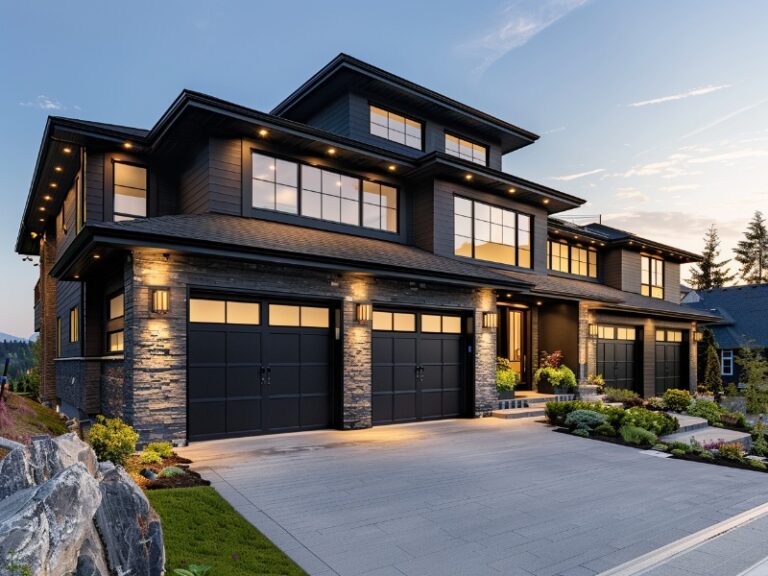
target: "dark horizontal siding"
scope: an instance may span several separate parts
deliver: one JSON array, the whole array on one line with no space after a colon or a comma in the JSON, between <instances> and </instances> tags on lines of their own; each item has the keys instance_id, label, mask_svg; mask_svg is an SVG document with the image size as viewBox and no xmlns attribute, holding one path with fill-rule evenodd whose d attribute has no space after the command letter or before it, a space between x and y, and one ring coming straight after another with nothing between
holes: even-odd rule
<instances>
[{"instance_id":1,"label":"dark horizontal siding","mask_svg":"<svg viewBox=\"0 0 768 576\"><path fill-rule=\"evenodd\" d=\"M209 181L208 146L206 145L200 149L180 175L179 188L179 208L182 213L207 213L210 203L209 192Z\"/></svg>"},{"instance_id":2,"label":"dark horizontal siding","mask_svg":"<svg viewBox=\"0 0 768 576\"><path fill-rule=\"evenodd\" d=\"M209 147L209 183L210 201L209 210L213 212L236 215L241 215L242 209L242 144L240 139L211 139Z\"/></svg>"},{"instance_id":3,"label":"dark horizontal siding","mask_svg":"<svg viewBox=\"0 0 768 576\"><path fill-rule=\"evenodd\" d=\"M349 95L345 94L331 103L326 107L316 113L306 121L308 125L323 129L338 134L345 136L349 136L350 124L350 110Z\"/></svg>"},{"instance_id":4,"label":"dark horizontal siding","mask_svg":"<svg viewBox=\"0 0 768 576\"><path fill-rule=\"evenodd\" d=\"M86 175L85 179L86 195L86 220L97 222L104 220L104 154L100 153L87 153L86 158Z\"/></svg>"},{"instance_id":5,"label":"dark horizontal siding","mask_svg":"<svg viewBox=\"0 0 768 576\"><path fill-rule=\"evenodd\" d=\"M81 286L80 282L57 282L56 309L56 316L61 319L61 357L74 357L81 356L82 327ZM80 331L81 335L78 342L74 343L70 343L70 310L74 307L80 308Z\"/></svg>"}]
</instances>

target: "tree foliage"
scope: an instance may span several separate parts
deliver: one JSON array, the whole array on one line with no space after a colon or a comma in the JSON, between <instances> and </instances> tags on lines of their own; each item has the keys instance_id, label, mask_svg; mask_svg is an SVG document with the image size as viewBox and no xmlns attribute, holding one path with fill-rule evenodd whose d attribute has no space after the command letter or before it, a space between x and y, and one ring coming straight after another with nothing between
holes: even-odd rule
<instances>
[{"instance_id":1,"label":"tree foliage","mask_svg":"<svg viewBox=\"0 0 768 576\"><path fill-rule=\"evenodd\" d=\"M757 414L768 414L768 362L759 350L746 347L741 348L735 361L740 367L740 380L746 384L744 396L748 413Z\"/></svg>"},{"instance_id":2,"label":"tree foliage","mask_svg":"<svg viewBox=\"0 0 768 576\"><path fill-rule=\"evenodd\" d=\"M6 358L10 359L8 376L10 388L15 392L26 393L37 399L39 392L40 379L39 368L40 345L38 341L33 342L23 341L1 341L0 346L0 371Z\"/></svg>"},{"instance_id":3,"label":"tree foliage","mask_svg":"<svg viewBox=\"0 0 768 576\"><path fill-rule=\"evenodd\" d=\"M720 239L716 228L713 223L704 235L705 246L702 255L702 261L696 266L691 269L691 277L689 282L692 287L697 290L716 288L720 288L734 280L735 276L730 274L727 267L731 259L717 261L720 254Z\"/></svg>"},{"instance_id":4,"label":"tree foliage","mask_svg":"<svg viewBox=\"0 0 768 576\"><path fill-rule=\"evenodd\" d=\"M736 261L741 265L740 274L743 280L751 284L768 282L768 231L764 217L760 211L756 211L744 234L744 239L738 242L737 246L734 250Z\"/></svg>"},{"instance_id":5,"label":"tree foliage","mask_svg":"<svg viewBox=\"0 0 768 576\"><path fill-rule=\"evenodd\" d=\"M703 376L703 381L706 388L712 391L715 401L719 403L723 393L723 383L721 375L721 369L717 351L714 345L710 344L706 351L706 355L705 368Z\"/></svg>"}]
</instances>

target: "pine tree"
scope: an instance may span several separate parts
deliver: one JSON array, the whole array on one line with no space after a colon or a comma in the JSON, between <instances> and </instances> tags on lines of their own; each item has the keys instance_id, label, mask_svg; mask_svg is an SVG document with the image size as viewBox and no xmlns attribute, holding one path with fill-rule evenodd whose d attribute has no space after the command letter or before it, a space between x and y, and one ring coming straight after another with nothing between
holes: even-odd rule
<instances>
[{"instance_id":1,"label":"pine tree","mask_svg":"<svg viewBox=\"0 0 768 576\"><path fill-rule=\"evenodd\" d=\"M768 282L768 232L765 219L760 211L756 211L753 218L748 225L747 230L744 234L744 240L739 241L737 246L734 250L736 260L741 266L740 272L742 279L751 284Z\"/></svg>"},{"instance_id":2,"label":"pine tree","mask_svg":"<svg viewBox=\"0 0 768 576\"><path fill-rule=\"evenodd\" d=\"M706 360L704 376L704 383L706 387L712 391L715 401L720 403L723 392L723 384L721 374L720 364L716 348L710 344L707 349L706 354Z\"/></svg>"},{"instance_id":3,"label":"pine tree","mask_svg":"<svg viewBox=\"0 0 768 576\"><path fill-rule=\"evenodd\" d=\"M702 254L703 258L699 265L691 270L692 276L688 283L696 290L716 288L720 288L734 280L735 276L728 273L727 265L731 260L716 261L720 253L719 247L720 241L716 227L713 223L704 235L705 247Z\"/></svg>"}]
</instances>

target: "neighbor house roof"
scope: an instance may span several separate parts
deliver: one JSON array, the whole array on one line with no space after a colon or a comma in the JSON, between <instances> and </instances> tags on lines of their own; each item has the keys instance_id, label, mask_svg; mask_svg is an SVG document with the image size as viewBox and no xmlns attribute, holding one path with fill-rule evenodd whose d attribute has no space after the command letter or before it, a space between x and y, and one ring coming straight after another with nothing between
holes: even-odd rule
<instances>
[{"instance_id":1,"label":"neighbor house roof","mask_svg":"<svg viewBox=\"0 0 768 576\"><path fill-rule=\"evenodd\" d=\"M733 349L745 346L768 347L768 283L695 291L701 300L685 305L690 308L720 315L720 320L709 326L713 332L719 348L726 349Z\"/></svg>"}]
</instances>

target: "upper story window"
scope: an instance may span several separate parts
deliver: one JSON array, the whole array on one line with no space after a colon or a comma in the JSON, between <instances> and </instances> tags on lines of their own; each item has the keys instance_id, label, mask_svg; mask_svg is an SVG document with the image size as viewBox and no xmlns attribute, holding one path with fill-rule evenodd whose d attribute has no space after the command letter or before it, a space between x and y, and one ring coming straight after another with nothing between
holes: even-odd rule
<instances>
[{"instance_id":1,"label":"upper story window","mask_svg":"<svg viewBox=\"0 0 768 576\"><path fill-rule=\"evenodd\" d=\"M79 341L80 330L79 325L79 307L75 307L70 310L70 337L69 339L70 343L75 343Z\"/></svg>"},{"instance_id":2,"label":"upper story window","mask_svg":"<svg viewBox=\"0 0 768 576\"><path fill-rule=\"evenodd\" d=\"M733 350L721 350L721 375L726 376L732 376L734 372L734 354Z\"/></svg>"},{"instance_id":3,"label":"upper story window","mask_svg":"<svg viewBox=\"0 0 768 576\"><path fill-rule=\"evenodd\" d=\"M457 255L528 268L531 268L531 236L532 224L530 216L510 210L456 196L454 200L454 253Z\"/></svg>"},{"instance_id":4,"label":"upper story window","mask_svg":"<svg viewBox=\"0 0 768 576\"><path fill-rule=\"evenodd\" d=\"M113 162L113 189L114 195L113 212L114 221L121 221L147 217L147 187L148 173L147 168L122 162Z\"/></svg>"},{"instance_id":5,"label":"upper story window","mask_svg":"<svg viewBox=\"0 0 768 576\"><path fill-rule=\"evenodd\" d=\"M662 299L664 296L664 289L663 284L664 278L664 260L654 257L645 255L641 255L641 295Z\"/></svg>"},{"instance_id":6,"label":"upper story window","mask_svg":"<svg viewBox=\"0 0 768 576\"><path fill-rule=\"evenodd\" d=\"M398 190L394 187L353 177L329 170L279 159L253 152L253 173L252 204L254 208L273 210L351 225L393 232L398 231Z\"/></svg>"},{"instance_id":7,"label":"upper story window","mask_svg":"<svg viewBox=\"0 0 768 576\"><path fill-rule=\"evenodd\" d=\"M450 155L455 156L485 166L487 165L488 147L471 142L462 138L446 133L445 136L445 152Z\"/></svg>"},{"instance_id":8,"label":"upper story window","mask_svg":"<svg viewBox=\"0 0 768 576\"><path fill-rule=\"evenodd\" d=\"M548 267L550 270L595 278L598 276L598 254L596 249L589 247L583 247L579 245L574 245L562 240L549 240L547 246L548 253L547 256Z\"/></svg>"},{"instance_id":9,"label":"upper story window","mask_svg":"<svg viewBox=\"0 0 768 576\"><path fill-rule=\"evenodd\" d=\"M422 151L422 123L399 114L394 113L370 104L370 133L397 143L402 144Z\"/></svg>"}]
</instances>

